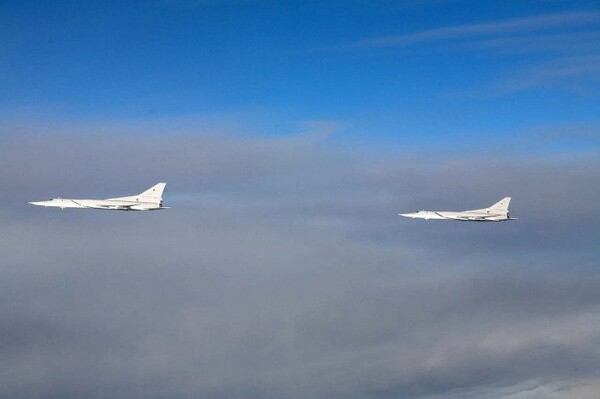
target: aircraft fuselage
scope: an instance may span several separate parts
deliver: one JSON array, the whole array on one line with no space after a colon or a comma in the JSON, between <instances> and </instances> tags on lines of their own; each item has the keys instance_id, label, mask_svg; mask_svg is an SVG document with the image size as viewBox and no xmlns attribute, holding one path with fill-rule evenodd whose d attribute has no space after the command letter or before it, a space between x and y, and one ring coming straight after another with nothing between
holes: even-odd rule
<instances>
[{"instance_id":1,"label":"aircraft fuselage","mask_svg":"<svg viewBox=\"0 0 600 399\"><path fill-rule=\"evenodd\" d=\"M70 199L57 198L45 201L29 202L33 205L48 207L69 208L95 209L106 210L140 211L165 209L162 204L150 203L152 202L129 201L117 200L77 199Z\"/></svg>"},{"instance_id":2,"label":"aircraft fuselage","mask_svg":"<svg viewBox=\"0 0 600 399\"><path fill-rule=\"evenodd\" d=\"M465 212L441 211L418 211L420 212L400 214L401 216L420 219L445 220L469 221L490 222L497 222L507 220L509 219L508 214L464 211Z\"/></svg>"},{"instance_id":3,"label":"aircraft fuselage","mask_svg":"<svg viewBox=\"0 0 600 399\"><path fill-rule=\"evenodd\" d=\"M151 187L145 191L139 194L125 197L102 199L73 199L55 198L45 201L29 202L30 204L45 207L52 207L64 209L67 208L90 209L109 210L134 211L148 211L159 210L169 208L163 206L162 195L167 183L161 182Z\"/></svg>"}]
</instances>

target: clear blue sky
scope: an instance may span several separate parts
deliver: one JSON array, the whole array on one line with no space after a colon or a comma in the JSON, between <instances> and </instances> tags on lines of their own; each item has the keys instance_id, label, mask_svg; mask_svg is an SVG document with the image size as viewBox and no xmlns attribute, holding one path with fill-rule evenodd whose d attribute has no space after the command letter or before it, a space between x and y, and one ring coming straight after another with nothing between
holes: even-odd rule
<instances>
[{"instance_id":1,"label":"clear blue sky","mask_svg":"<svg viewBox=\"0 0 600 399\"><path fill-rule=\"evenodd\" d=\"M513 134L542 126L577 126L597 123L600 106L600 7L596 1L328 1L98 1L9 1L0 2L0 115L39 113L57 120L117 121L144 118L166 118L193 115L238 115L257 120L266 134L289 133L289 122L318 120L339 123L342 137L430 144L442 144L462 139L471 143L485 142L486 138L509 140Z\"/></svg>"}]
</instances>

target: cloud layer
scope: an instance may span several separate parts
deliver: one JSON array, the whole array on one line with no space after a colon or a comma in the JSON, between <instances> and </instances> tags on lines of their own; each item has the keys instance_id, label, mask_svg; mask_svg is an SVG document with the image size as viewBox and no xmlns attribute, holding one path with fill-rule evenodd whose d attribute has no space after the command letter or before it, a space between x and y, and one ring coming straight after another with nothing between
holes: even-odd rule
<instances>
[{"instance_id":1,"label":"cloud layer","mask_svg":"<svg viewBox=\"0 0 600 399\"><path fill-rule=\"evenodd\" d=\"M432 159L428 154L407 156L400 148L383 153L367 148L342 148L320 138L324 124L312 124L317 133L285 138L224 138L201 132L195 135L122 137L118 126L109 135L81 134L14 126L4 132L0 156L0 181L6 206L0 212L0 396L8 398L220 398L392 398L414 397L485 398L594 398L600 374L600 275L597 268L600 215L597 200L600 178L597 151L525 156L459 154ZM165 202L174 209L152 213L60 211L29 207L25 201L55 197L108 197L142 190L160 179L170 183ZM474 208L488 205L507 194L515 197L511 213L522 219L512 224L424 223L397 218L396 213L424 208Z\"/></svg>"}]
</instances>

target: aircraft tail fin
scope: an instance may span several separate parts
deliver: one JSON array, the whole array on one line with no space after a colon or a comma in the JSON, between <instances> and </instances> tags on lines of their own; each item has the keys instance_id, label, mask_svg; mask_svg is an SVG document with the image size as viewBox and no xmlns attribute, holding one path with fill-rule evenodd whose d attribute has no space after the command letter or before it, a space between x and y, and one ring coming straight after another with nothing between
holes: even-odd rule
<instances>
[{"instance_id":1,"label":"aircraft tail fin","mask_svg":"<svg viewBox=\"0 0 600 399\"><path fill-rule=\"evenodd\" d=\"M137 196L141 202L147 202L160 203L162 200L162 195L167 183L160 182Z\"/></svg>"},{"instance_id":2,"label":"aircraft tail fin","mask_svg":"<svg viewBox=\"0 0 600 399\"><path fill-rule=\"evenodd\" d=\"M508 214L508 210L511 199L511 197L506 197L501 200L488 208L487 207L488 210L500 213L504 213Z\"/></svg>"},{"instance_id":3,"label":"aircraft tail fin","mask_svg":"<svg viewBox=\"0 0 600 399\"><path fill-rule=\"evenodd\" d=\"M162 204L162 195L166 187L166 183L161 182L153 186L140 194L126 197L114 198L109 199L112 200L118 200L129 201L144 202L158 204Z\"/></svg>"}]
</instances>

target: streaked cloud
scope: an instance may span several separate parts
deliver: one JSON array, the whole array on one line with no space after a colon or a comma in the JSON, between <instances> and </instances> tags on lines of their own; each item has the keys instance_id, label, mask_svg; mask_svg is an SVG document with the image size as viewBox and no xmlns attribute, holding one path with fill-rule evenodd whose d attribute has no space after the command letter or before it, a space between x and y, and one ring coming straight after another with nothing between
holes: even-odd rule
<instances>
[{"instance_id":1,"label":"streaked cloud","mask_svg":"<svg viewBox=\"0 0 600 399\"><path fill-rule=\"evenodd\" d=\"M599 50L600 34L600 30L585 31L587 32L547 33L508 35L499 37L475 39L471 41L455 43L450 45L448 48L462 50L487 50L490 52L497 52L501 54L545 53L568 54L583 54Z\"/></svg>"},{"instance_id":2,"label":"streaked cloud","mask_svg":"<svg viewBox=\"0 0 600 399\"><path fill-rule=\"evenodd\" d=\"M340 50L375 50L379 48L398 48L399 50L416 46L421 47L429 45L441 52L457 52L471 56L504 58L509 60L504 68L493 71L485 84L452 92L452 95L480 98L504 96L524 91L546 89L566 91L578 95L594 95L593 91L587 91L588 79L598 79L600 72L597 60L600 53L600 12L594 11L549 14L485 23L470 24L430 29L412 33L364 39L336 48ZM528 60L517 63L512 62L514 56L524 54L531 56Z\"/></svg>"},{"instance_id":3,"label":"streaked cloud","mask_svg":"<svg viewBox=\"0 0 600 399\"><path fill-rule=\"evenodd\" d=\"M600 12L588 11L590 12L578 12L542 15L522 18L518 18L497 22L468 24L441 28L431 29L413 33L363 39L342 47L349 49L354 48L358 49L362 48L383 47L415 45L421 43L452 40L485 36L502 35L523 32L543 31L556 28L581 28L587 26L598 26L600 22Z\"/></svg>"},{"instance_id":4,"label":"streaked cloud","mask_svg":"<svg viewBox=\"0 0 600 399\"><path fill-rule=\"evenodd\" d=\"M597 56L577 57L566 57L559 59L549 61L520 72L517 77L507 79L499 83L497 88L491 92L494 95L503 95L536 88L550 88L554 89L559 88L576 92L578 94L587 94L592 95L596 93L587 89L586 78L600 80L600 55ZM577 81L578 78L584 78L583 84Z\"/></svg>"}]
</instances>

